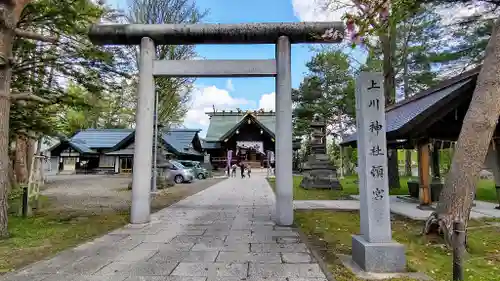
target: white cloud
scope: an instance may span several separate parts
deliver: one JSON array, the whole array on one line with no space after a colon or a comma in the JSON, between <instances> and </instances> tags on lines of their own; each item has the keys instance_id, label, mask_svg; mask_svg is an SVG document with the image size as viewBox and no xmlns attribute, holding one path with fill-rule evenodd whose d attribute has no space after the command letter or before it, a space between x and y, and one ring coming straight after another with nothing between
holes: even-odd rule
<instances>
[{"instance_id":1,"label":"white cloud","mask_svg":"<svg viewBox=\"0 0 500 281\"><path fill-rule=\"evenodd\" d=\"M228 79L226 82L226 88L227 90L232 92L233 91L235 90L234 86L231 79Z\"/></svg>"},{"instance_id":2,"label":"white cloud","mask_svg":"<svg viewBox=\"0 0 500 281\"><path fill-rule=\"evenodd\" d=\"M292 4L295 15L298 17L300 21L341 21L343 16L347 13L356 9L352 0L337 0L333 1L329 0L292 0ZM493 16L487 11L491 11L492 6L480 1L473 1L472 3L464 4L458 4L450 6L445 6L437 7L436 12L443 16L443 24L447 25L458 21L459 20L472 15L484 15Z\"/></svg>"},{"instance_id":3,"label":"white cloud","mask_svg":"<svg viewBox=\"0 0 500 281\"><path fill-rule=\"evenodd\" d=\"M353 7L353 1L345 0L329 1L331 0L292 0L292 5L294 10L294 14L298 17L300 21L341 21L343 15Z\"/></svg>"},{"instance_id":4,"label":"white cloud","mask_svg":"<svg viewBox=\"0 0 500 281\"><path fill-rule=\"evenodd\" d=\"M270 110L276 111L275 110L276 105L275 102L275 92L273 92L271 93L262 95L259 101L259 109Z\"/></svg>"},{"instance_id":5,"label":"white cloud","mask_svg":"<svg viewBox=\"0 0 500 281\"><path fill-rule=\"evenodd\" d=\"M209 123L209 117L204 113L213 111L213 105L218 110L234 110L239 107L246 106L251 107L255 107L255 102L250 100L239 98L235 98L231 96L228 90L220 89L215 86L196 86L195 90L192 93L191 101L191 106L185 117L184 125L189 128L197 128L202 129L201 136L205 136Z\"/></svg>"}]
</instances>

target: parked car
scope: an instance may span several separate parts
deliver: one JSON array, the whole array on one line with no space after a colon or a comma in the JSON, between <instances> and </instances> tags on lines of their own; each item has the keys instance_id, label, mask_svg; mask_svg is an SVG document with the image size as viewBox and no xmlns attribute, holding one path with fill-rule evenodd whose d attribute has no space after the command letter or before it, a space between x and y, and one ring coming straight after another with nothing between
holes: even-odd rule
<instances>
[{"instance_id":1,"label":"parked car","mask_svg":"<svg viewBox=\"0 0 500 281\"><path fill-rule=\"evenodd\" d=\"M196 161L184 160L178 160L178 162L179 162L186 167L192 169L195 176L199 179L205 179L207 178L209 174L208 170L201 166L200 162Z\"/></svg>"},{"instance_id":2,"label":"parked car","mask_svg":"<svg viewBox=\"0 0 500 281\"><path fill-rule=\"evenodd\" d=\"M169 177L172 177L175 183L178 184L186 182L191 183L194 179L194 175L193 170L189 168L174 160L169 160L167 164L165 167L167 170Z\"/></svg>"}]
</instances>

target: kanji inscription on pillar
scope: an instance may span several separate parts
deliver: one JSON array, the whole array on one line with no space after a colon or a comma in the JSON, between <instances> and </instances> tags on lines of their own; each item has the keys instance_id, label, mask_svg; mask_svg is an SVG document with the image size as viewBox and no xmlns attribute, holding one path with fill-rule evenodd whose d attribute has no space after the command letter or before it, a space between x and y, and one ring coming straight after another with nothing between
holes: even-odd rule
<instances>
[{"instance_id":1,"label":"kanji inscription on pillar","mask_svg":"<svg viewBox=\"0 0 500 281\"><path fill-rule=\"evenodd\" d=\"M384 242L391 241L389 197L388 190L387 167L387 149L386 134L385 103L383 87L383 76L378 73L368 73L364 72L358 77L356 89L356 100L358 145L360 186L361 208L360 212L361 220L361 232L367 241L372 242Z\"/></svg>"}]
</instances>

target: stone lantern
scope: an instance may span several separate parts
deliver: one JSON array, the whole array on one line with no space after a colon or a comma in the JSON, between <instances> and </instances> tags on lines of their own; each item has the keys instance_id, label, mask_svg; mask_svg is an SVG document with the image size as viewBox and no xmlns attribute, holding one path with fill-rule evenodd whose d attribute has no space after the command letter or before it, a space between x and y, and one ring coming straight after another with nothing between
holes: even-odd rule
<instances>
[{"instance_id":1,"label":"stone lantern","mask_svg":"<svg viewBox=\"0 0 500 281\"><path fill-rule=\"evenodd\" d=\"M311 137L311 155L309 155L306 163L304 163L303 170L304 175L300 186L306 189L332 189L341 190L342 187L337 177L336 169L332 164L326 152L326 123L323 118L316 115L310 125L312 130Z\"/></svg>"}]
</instances>

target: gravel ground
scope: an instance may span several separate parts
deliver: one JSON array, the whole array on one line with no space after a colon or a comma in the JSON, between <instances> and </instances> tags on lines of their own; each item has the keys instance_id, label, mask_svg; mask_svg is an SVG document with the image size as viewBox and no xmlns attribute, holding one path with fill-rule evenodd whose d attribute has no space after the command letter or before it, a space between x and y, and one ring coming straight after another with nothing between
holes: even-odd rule
<instances>
[{"instance_id":1,"label":"gravel ground","mask_svg":"<svg viewBox=\"0 0 500 281\"><path fill-rule=\"evenodd\" d=\"M49 206L49 210L61 212L94 213L110 211L116 211L129 210L131 202L131 191L127 190L127 186L131 180L131 176L109 175L59 175L55 176L50 176L47 183L41 192L42 195L48 198ZM196 193L209 187L223 179L207 179L205 180L197 180L189 184L180 184L165 190L154 196L152 204L154 209L160 209L163 204L168 205L169 197L180 199L180 197L186 197Z\"/></svg>"}]
</instances>

